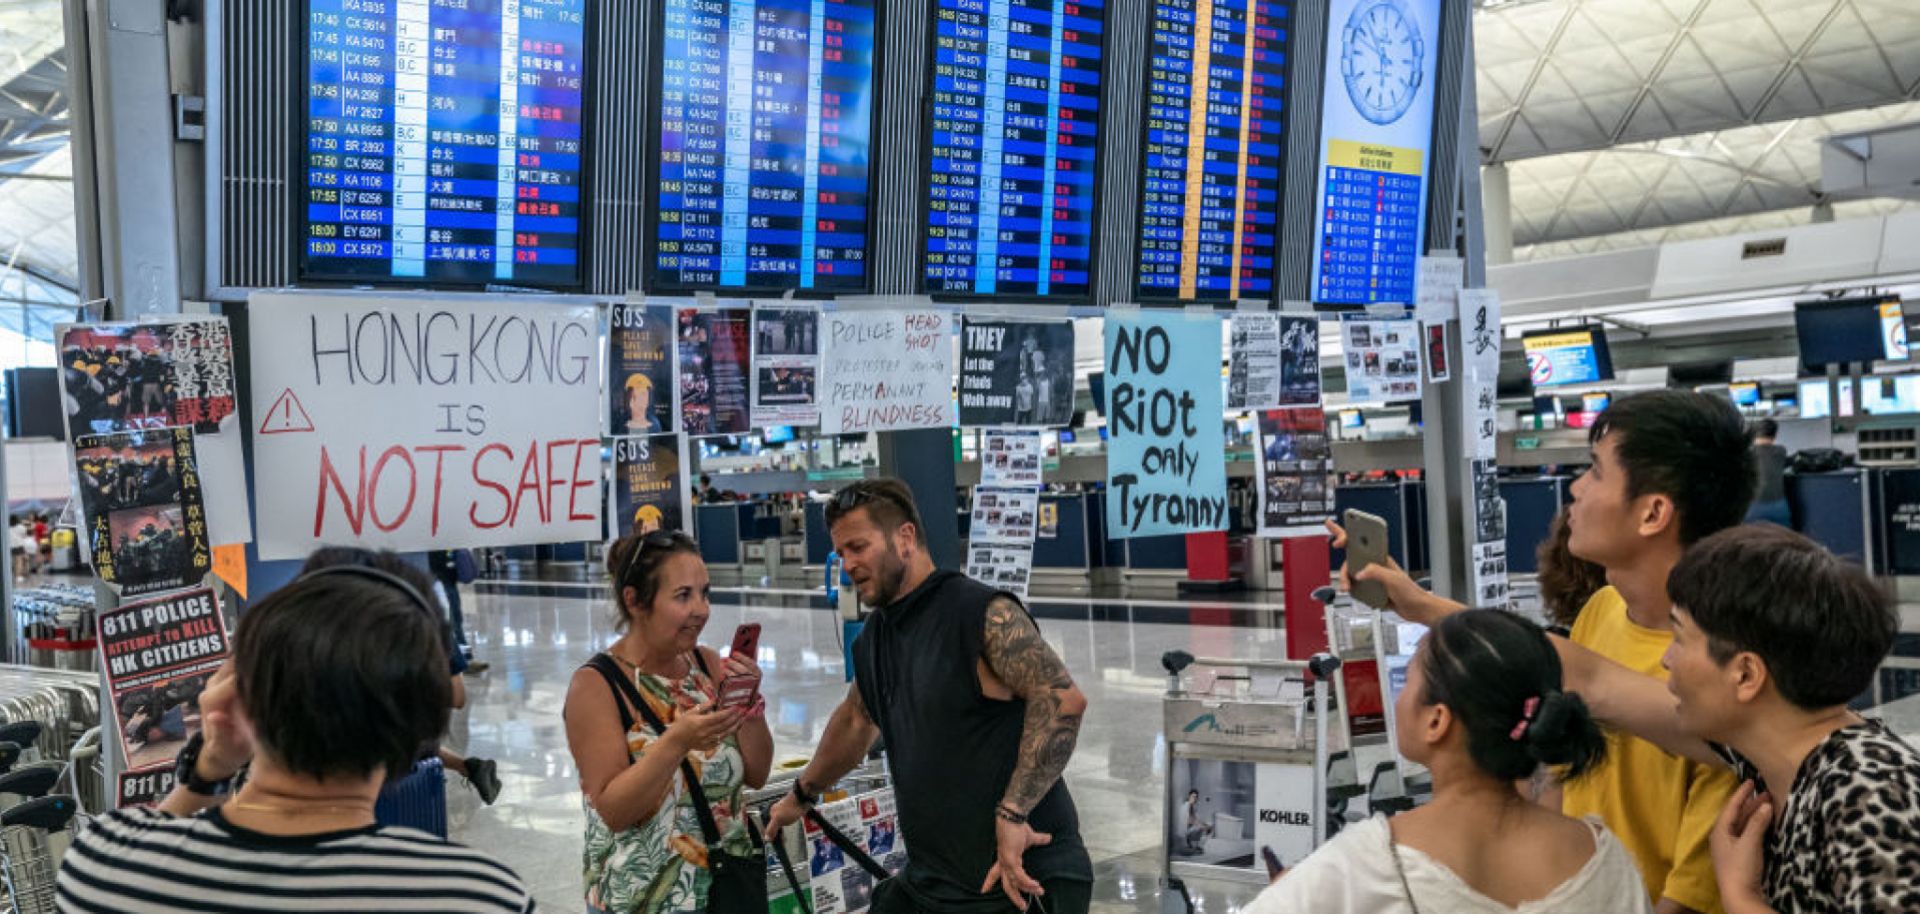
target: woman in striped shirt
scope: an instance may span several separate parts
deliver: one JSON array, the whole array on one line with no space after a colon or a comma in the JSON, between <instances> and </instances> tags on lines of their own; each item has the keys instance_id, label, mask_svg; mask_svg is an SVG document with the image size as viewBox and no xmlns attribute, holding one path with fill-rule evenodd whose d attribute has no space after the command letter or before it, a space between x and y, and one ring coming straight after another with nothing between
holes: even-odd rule
<instances>
[{"instance_id":1,"label":"woman in striped shirt","mask_svg":"<svg viewBox=\"0 0 1920 914\"><path fill-rule=\"evenodd\" d=\"M250 609L237 625L233 659L214 676L200 699L203 727L181 752L173 790L157 809L123 809L100 816L81 832L64 859L58 883L58 906L65 912L338 912L387 911L532 912L534 903L515 873L484 854L416 830L375 825L374 801L385 779L403 774L447 726L451 690L438 613L417 587L388 572L360 566L336 566L307 574ZM244 768L244 784L231 787Z\"/></svg>"}]
</instances>

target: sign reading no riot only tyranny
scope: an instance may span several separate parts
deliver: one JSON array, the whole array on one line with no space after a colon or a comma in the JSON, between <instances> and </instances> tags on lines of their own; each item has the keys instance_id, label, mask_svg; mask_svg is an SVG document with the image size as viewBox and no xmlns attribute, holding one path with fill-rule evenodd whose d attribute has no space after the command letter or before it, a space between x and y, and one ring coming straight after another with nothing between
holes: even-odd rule
<instances>
[{"instance_id":1,"label":"sign reading no riot only tyranny","mask_svg":"<svg viewBox=\"0 0 1920 914\"><path fill-rule=\"evenodd\" d=\"M1109 313L1105 326L1109 482L1106 508L1109 535L1118 538L1224 530L1228 523L1221 381L1221 325L1212 315L1190 317L1183 312Z\"/></svg>"}]
</instances>

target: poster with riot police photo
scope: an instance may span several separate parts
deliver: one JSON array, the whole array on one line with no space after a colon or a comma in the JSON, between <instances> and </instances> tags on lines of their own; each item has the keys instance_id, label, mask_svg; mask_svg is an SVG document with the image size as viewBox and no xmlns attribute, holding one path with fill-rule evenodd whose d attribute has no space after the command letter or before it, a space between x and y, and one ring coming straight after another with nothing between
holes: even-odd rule
<instances>
[{"instance_id":1,"label":"poster with riot police photo","mask_svg":"<svg viewBox=\"0 0 1920 914\"><path fill-rule=\"evenodd\" d=\"M686 522L687 480L682 471L679 450L680 437L675 434L614 440L614 475L611 529L616 538L636 533L643 534L661 530L689 532Z\"/></svg>"},{"instance_id":2,"label":"poster with riot police photo","mask_svg":"<svg viewBox=\"0 0 1920 914\"><path fill-rule=\"evenodd\" d=\"M959 383L960 425L967 427L1063 427L1071 422L1073 402L1072 360L1074 349L1074 333L1071 321L1039 322L993 321L965 319L962 326Z\"/></svg>"},{"instance_id":3,"label":"poster with riot police photo","mask_svg":"<svg viewBox=\"0 0 1920 914\"><path fill-rule=\"evenodd\" d=\"M621 305L611 308L607 360L608 421L606 433L613 437L661 434L675 432L674 395L676 345L673 308L668 305Z\"/></svg>"},{"instance_id":4,"label":"poster with riot police photo","mask_svg":"<svg viewBox=\"0 0 1920 914\"><path fill-rule=\"evenodd\" d=\"M185 743L202 728L198 698L229 653L229 643L214 590L201 588L123 605L98 616L98 644L127 770L171 764Z\"/></svg>"},{"instance_id":5,"label":"poster with riot police photo","mask_svg":"<svg viewBox=\"0 0 1920 914\"><path fill-rule=\"evenodd\" d=\"M678 363L683 431L691 437L746 433L752 427L749 402L750 340L750 308L725 307L714 310L684 308L677 311Z\"/></svg>"},{"instance_id":6,"label":"poster with riot police photo","mask_svg":"<svg viewBox=\"0 0 1920 914\"><path fill-rule=\"evenodd\" d=\"M1311 315L1279 314L1280 374L1280 406L1319 405L1322 399L1319 346L1320 327L1318 317Z\"/></svg>"},{"instance_id":7,"label":"poster with riot police photo","mask_svg":"<svg viewBox=\"0 0 1920 914\"><path fill-rule=\"evenodd\" d=\"M817 425L819 421L818 388L820 366L819 313L816 309L803 307L756 305L752 319L752 419L756 428L771 425Z\"/></svg>"},{"instance_id":8,"label":"poster with riot police photo","mask_svg":"<svg viewBox=\"0 0 1920 914\"><path fill-rule=\"evenodd\" d=\"M192 430L185 427L78 437L74 443L75 468L91 553L98 577L127 597L197 584L213 567Z\"/></svg>"},{"instance_id":9,"label":"poster with riot police photo","mask_svg":"<svg viewBox=\"0 0 1920 914\"><path fill-rule=\"evenodd\" d=\"M223 420L237 412L230 328L225 318L198 318L160 322L80 325L62 325L57 332L70 439L81 435L186 425L203 434L217 433Z\"/></svg>"},{"instance_id":10,"label":"poster with riot police photo","mask_svg":"<svg viewBox=\"0 0 1920 914\"><path fill-rule=\"evenodd\" d=\"M1322 523L1333 515L1333 488L1330 483L1332 461L1324 411L1316 405L1261 412L1258 424L1260 448L1259 525L1262 536L1322 535Z\"/></svg>"}]
</instances>

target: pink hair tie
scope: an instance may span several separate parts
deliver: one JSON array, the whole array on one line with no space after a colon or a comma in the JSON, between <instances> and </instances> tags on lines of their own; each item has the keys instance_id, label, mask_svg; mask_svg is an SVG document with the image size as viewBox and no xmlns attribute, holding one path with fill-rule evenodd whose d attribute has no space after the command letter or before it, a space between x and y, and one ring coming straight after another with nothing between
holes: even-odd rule
<instances>
[{"instance_id":1,"label":"pink hair tie","mask_svg":"<svg viewBox=\"0 0 1920 914\"><path fill-rule=\"evenodd\" d=\"M1525 700L1521 719L1514 727L1510 733L1510 741L1521 741L1527 732L1541 701L1540 697L1536 696Z\"/></svg>"}]
</instances>

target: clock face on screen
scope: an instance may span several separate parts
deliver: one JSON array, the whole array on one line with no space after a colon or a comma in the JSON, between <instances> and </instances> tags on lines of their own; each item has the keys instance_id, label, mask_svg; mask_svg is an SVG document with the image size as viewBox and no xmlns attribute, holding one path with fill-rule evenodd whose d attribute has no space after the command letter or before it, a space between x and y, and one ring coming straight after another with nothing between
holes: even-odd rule
<instances>
[{"instance_id":1,"label":"clock face on screen","mask_svg":"<svg viewBox=\"0 0 1920 914\"><path fill-rule=\"evenodd\" d=\"M1362 0L1347 20L1342 32L1341 67L1347 93L1361 115L1375 124L1386 125L1396 121L1410 109L1422 82L1424 45L1417 22L1402 0Z\"/></svg>"}]
</instances>

